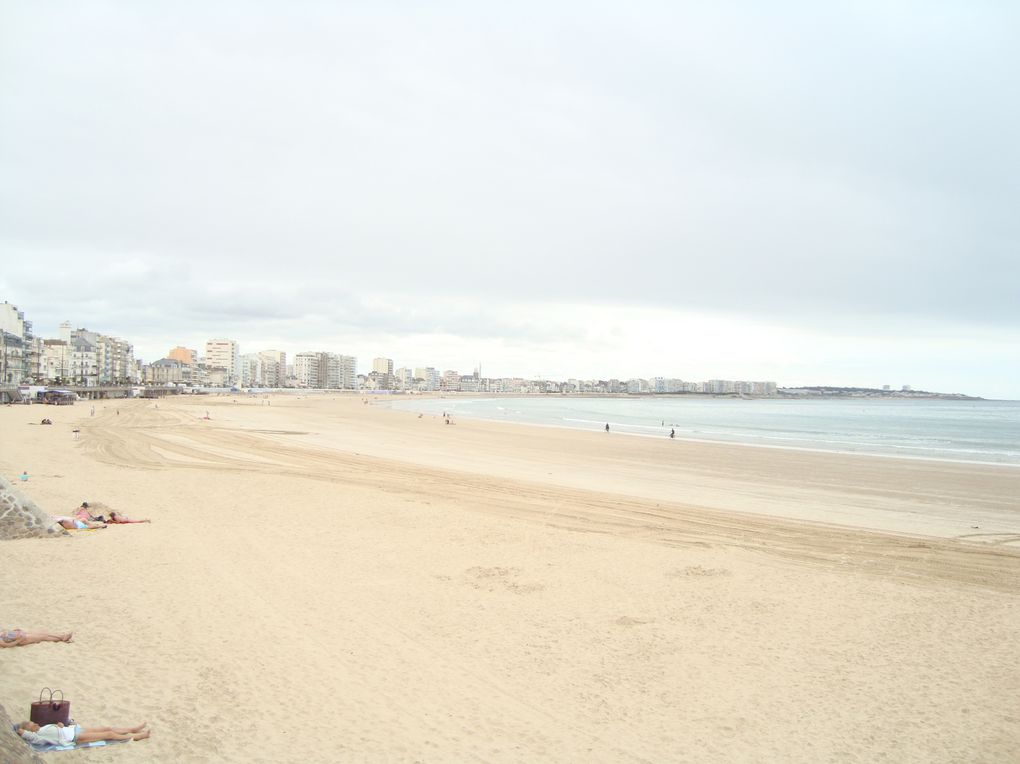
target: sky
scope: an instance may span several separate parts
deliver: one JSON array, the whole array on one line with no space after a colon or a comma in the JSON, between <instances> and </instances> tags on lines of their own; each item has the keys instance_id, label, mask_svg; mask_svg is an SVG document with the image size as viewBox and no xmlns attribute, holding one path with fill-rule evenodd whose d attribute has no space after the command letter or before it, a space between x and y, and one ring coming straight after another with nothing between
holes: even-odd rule
<instances>
[{"instance_id":1,"label":"sky","mask_svg":"<svg viewBox=\"0 0 1020 764\"><path fill-rule=\"evenodd\" d=\"M776 380L781 385L885 385L1020 400L1020 45L1020 5L1006 2L514 2L0 2L0 297L24 310L39 336L56 337L60 321L128 339L146 362L219 336L239 340L242 352L323 350L357 356L360 373L376 358L490 376Z\"/></svg>"}]
</instances>

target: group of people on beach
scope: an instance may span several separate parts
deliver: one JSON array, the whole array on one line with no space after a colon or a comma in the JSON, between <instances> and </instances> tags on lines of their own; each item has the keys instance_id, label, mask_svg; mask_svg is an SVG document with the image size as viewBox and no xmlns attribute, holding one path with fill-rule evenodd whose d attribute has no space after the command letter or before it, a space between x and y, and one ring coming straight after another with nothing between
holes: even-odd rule
<instances>
[{"instance_id":1,"label":"group of people on beach","mask_svg":"<svg viewBox=\"0 0 1020 764\"><path fill-rule=\"evenodd\" d=\"M101 741L111 741L124 742L130 740L141 740L149 737L150 733L145 722L132 727L86 727L70 722L69 724L59 723L40 725L31 721L24 721L17 725L17 734L28 743L37 747L58 746L73 746ZM72 642L72 633L27 632L21 629L0 629L0 648L20 647L43 642Z\"/></svg>"},{"instance_id":2,"label":"group of people on beach","mask_svg":"<svg viewBox=\"0 0 1020 764\"><path fill-rule=\"evenodd\" d=\"M70 530L84 530L105 528L109 525L144 523L151 523L150 519L132 519L117 511L111 511L108 517L93 515L88 502L84 500L72 516L56 516L55 520L64 528Z\"/></svg>"},{"instance_id":3,"label":"group of people on beach","mask_svg":"<svg viewBox=\"0 0 1020 764\"><path fill-rule=\"evenodd\" d=\"M117 742L136 741L148 738L150 734L146 721L137 726L119 727L86 727L72 722L41 725L31 721L24 721L17 725L16 732L23 740L39 749L54 747L74 746L103 741ZM111 511L107 517L93 515L88 502L84 500L72 516L59 516L55 518L62 527L69 529L104 528L111 524L150 523L149 519L133 520L116 511ZM20 647L45 642L72 643L73 633L28 632L19 628L0 629L0 648Z\"/></svg>"}]
</instances>

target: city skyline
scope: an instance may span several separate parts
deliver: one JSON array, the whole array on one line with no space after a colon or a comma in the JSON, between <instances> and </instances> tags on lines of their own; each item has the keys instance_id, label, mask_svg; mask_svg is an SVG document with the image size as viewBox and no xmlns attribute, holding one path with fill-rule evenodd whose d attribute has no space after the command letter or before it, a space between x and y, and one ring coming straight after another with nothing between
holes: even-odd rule
<instances>
[{"instance_id":1,"label":"city skyline","mask_svg":"<svg viewBox=\"0 0 1020 764\"><path fill-rule=\"evenodd\" d=\"M830 388L826 395L854 389L879 394L923 395L927 393L946 395L947 391L919 388L909 385L779 385L776 380L680 377L659 374L583 376L482 375L481 363L465 375L460 368L403 365L397 368L393 358L374 356L363 374L357 371L357 357L325 351L300 351L289 357L287 352L269 348L244 353L236 340L222 337L205 340L203 353L179 344L151 362L137 356L130 340L61 322L57 339L37 334L30 316L7 300L0 302L0 384L78 384L86 387L125 384L182 385L188 387L304 388L354 390L496 392L691 393L773 395L784 389L795 394Z\"/></svg>"},{"instance_id":2,"label":"city skyline","mask_svg":"<svg viewBox=\"0 0 1020 764\"><path fill-rule=\"evenodd\" d=\"M28 310L39 331L51 335L64 319L132 338L138 355L153 361L178 344L198 349L211 336L233 337L245 348L330 351L369 359L383 353L408 365L486 366L487 374L550 378L667 375L692 378L775 379L786 385L911 386L995 398L1020 399L1020 258L1016 258L1019 105L1006 95L1020 87L1020 54L1011 41L1020 8L872 4L841 9L795 2L776 7L645 2L619 9L564 2L504 8L243 4L226 1L210 7L2 3L0 65L0 296Z\"/></svg>"}]
</instances>

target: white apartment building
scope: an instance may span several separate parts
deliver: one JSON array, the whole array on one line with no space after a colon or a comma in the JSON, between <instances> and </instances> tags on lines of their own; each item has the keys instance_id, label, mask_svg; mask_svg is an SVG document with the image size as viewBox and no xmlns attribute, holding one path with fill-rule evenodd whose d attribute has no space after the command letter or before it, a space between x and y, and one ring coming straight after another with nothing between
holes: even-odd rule
<instances>
[{"instance_id":1,"label":"white apartment building","mask_svg":"<svg viewBox=\"0 0 1020 764\"><path fill-rule=\"evenodd\" d=\"M373 365L372 370L376 373L382 375L393 375L394 363L392 359L384 358L375 358L373 361Z\"/></svg>"},{"instance_id":2,"label":"white apartment building","mask_svg":"<svg viewBox=\"0 0 1020 764\"><path fill-rule=\"evenodd\" d=\"M265 387L285 387L287 379L287 370L286 353L282 351L266 350L258 353L262 363L262 376L261 385Z\"/></svg>"},{"instance_id":3,"label":"white apartment building","mask_svg":"<svg viewBox=\"0 0 1020 764\"><path fill-rule=\"evenodd\" d=\"M6 301L0 304L0 385L18 385L29 380L37 373L38 360L32 335L31 322L25 320L24 313Z\"/></svg>"},{"instance_id":4,"label":"white apartment building","mask_svg":"<svg viewBox=\"0 0 1020 764\"><path fill-rule=\"evenodd\" d=\"M130 343L121 338L99 335L96 342L97 352L97 375L99 384L130 384L136 381L134 372L135 366L134 362L133 347Z\"/></svg>"},{"instance_id":5,"label":"white apartment building","mask_svg":"<svg viewBox=\"0 0 1020 764\"><path fill-rule=\"evenodd\" d=\"M70 350L69 343L61 339L43 339L40 357L40 369L39 376L40 382L51 384L58 381L63 382L70 378Z\"/></svg>"},{"instance_id":6,"label":"white apartment building","mask_svg":"<svg viewBox=\"0 0 1020 764\"><path fill-rule=\"evenodd\" d=\"M98 385L99 378L97 334L83 330L77 330L70 339L69 348L69 383L77 385L93 387Z\"/></svg>"},{"instance_id":7,"label":"white apartment building","mask_svg":"<svg viewBox=\"0 0 1020 764\"><path fill-rule=\"evenodd\" d=\"M223 339L213 339L206 342L205 363L207 369L211 374L214 369L222 369L226 372L223 377L225 381L224 386L234 385L241 381L241 361L238 344L235 340Z\"/></svg>"},{"instance_id":8,"label":"white apartment building","mask_svg":"<svg viewBox=\"0 0 1020 764\"><path fill-rule=\"evenodd\" d=\"M416 367L414 371L414 377L423 381L423 390L428 391L435 391L440 389L441 376L438 370L432 367Z\"/></svg>"},{"instance_id":9,"label":"white apartment building","mask_svg":"<svg viewBox=\"0 0 1020 764\"><path fill-rule=\"evenodd\" d=\"M443 372L440 382L440 389L447 391L459 391L461 376L458 371L448 370Z\"/></svg>"},{"instance_id":10,"label":"white apartment building","mask_svg":"<svg viewBox=\"0 0 1020 764\"><path fill-rule=\"evenodd\" d=\"M411 368L406 367L402 367L393 372L398 389L405 390L410 390L417 389L414 372Z\"/></svg>"},{"instance_id":11,"label":"white apartment building","mask_svg":"<svg viewBox=\"0 0 1020 764\"><path fill-rule=\"evenodd\" d=\"M298 387L314 389L324 387L323 383L320 383L320 378L325 381L325 369L320 373L320 358L326 354L313 351L297 353L294 358L294 374Z\"/></svg>"},{"instance_id":12,"label":"white apartment building","mask_svg":"<svg viewBox=\"0 0 1020 764\"><path fill-rule=\"evenodd\" d=\"M356 358L327 352L309 351L296 354L294 361L294 375L299 387L318 389L357 389L356 366Z\"/></svg>"},{"instance_id":13,"label":"white apartment building","mask_svg":"<svg viewBox=\"0 0 1020 764\"><path fill-rule=\"evenodd\" d=\"M356 357L348 356L336 354L329 354L331 357L331 381L335 379L336 383L336 389L354 390L357 389ZM335 362L335 377L332 376L332 370Z\"/></svg>"}]
</instances>

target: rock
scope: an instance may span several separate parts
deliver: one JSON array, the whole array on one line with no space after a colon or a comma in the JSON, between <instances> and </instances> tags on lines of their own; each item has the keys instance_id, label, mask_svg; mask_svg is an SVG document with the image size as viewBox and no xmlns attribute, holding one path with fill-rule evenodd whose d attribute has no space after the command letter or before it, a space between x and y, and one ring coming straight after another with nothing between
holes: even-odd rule
<instances>
[{"instance_id":1,"label":"rock","mask_svg":"<svg viewBox=\"0 0 1020 764\"><path fill-rule=\"evenodd\" d=\"M30 499L15 488L12 483L0 476L0 540L5 540L38 537L53 537L67 534L65 530L49 515Z\"/></svg>"},{"instance_id":2,"label":"rock","mask_svg":"<svg viewBox=\"0 0 1020 764\"><path fill-rule=\"evenodd\" d=\"M22 718L15 720L11 719L4 707L0 704L0 762L7 764L44 764L44 759L19 737L12 729L14 724L26 720Z\"/></svg>"}]
</instances>

